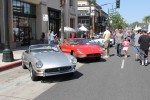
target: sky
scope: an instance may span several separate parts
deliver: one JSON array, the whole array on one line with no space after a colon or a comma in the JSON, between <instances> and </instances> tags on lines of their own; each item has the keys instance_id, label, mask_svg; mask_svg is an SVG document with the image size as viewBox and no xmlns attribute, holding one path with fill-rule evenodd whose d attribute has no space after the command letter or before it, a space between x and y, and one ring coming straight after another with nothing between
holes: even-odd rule
<instances>
[{"instance_id":1,"label":"sky","mask_svg":"<svg viewBox=\"0 0 150 100\"><path fill-rule=\"evenodd\" d=\"M129 24L135 22L135 21L142 22L143 18L146 16L150 16L150 0L120 0L120 8L115 11L118 11L119 12L126 22L127 23ZM111 9L116 7L116 3L113 2L116 2L116 0L96 0L96 2L100 5L102 5L108 3L114 3L115 4L110 4L103 6L102 7L103 10L107 13L108 13L108 9Z\"/></svg>"}]
</instances>

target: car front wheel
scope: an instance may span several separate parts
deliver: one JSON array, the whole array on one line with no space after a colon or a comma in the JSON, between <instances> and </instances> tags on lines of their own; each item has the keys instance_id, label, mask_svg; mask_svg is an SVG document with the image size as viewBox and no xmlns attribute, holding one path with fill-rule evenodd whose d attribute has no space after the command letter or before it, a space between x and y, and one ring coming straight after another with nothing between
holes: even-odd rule
<instances>
[{"instance_id":1,"label":"car front wheel","mask_svg":"<svg viewBox=\"0 0 150 100\"><path fill-rule=\"evenodd\" d=\"M38 81L38 76L36 76L36 72L34 71L31 64L30 65L30 76L32 81Z\"/></svg>"}]
</instances>

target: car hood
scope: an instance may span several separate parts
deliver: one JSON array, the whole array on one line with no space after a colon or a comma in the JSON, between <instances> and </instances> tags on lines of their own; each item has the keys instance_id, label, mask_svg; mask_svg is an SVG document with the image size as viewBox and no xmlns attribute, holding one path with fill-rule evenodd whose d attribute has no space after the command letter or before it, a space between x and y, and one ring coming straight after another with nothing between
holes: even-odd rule
<instances>
[{"instance_id":1,"label":"car hood","mask_svg":"<svg viewBox=\"0 0 150 100\"><path fill-rule=\"evenodd\" d=\"M81 51L81 52L85 54L94 53L102 53L104 52L100 49L101 47L96 45L88 44L84 44L82 45L78 45L75 47Z\"/></svg>"},{"instance_id":2,"label":"car hood","mask_svg":"<svg viewBox=\"0 0 150 100\"><path fill-rule=\"evenodd\" d=\"M59 52L58 53L54 52L49 52L51 53L38 53L33 56L35 57L43 63L43 67L46 68L51 68L64 66L68 66L73 65L71 61L72 58L73 60L73 56Z\"/></svg>"}]
</instances>

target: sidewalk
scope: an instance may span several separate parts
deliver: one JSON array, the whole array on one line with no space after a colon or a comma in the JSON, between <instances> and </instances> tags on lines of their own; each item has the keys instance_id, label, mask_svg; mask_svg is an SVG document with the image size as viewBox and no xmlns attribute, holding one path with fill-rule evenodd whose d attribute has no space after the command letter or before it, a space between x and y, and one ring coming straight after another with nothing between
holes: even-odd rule
<instances>
[{"instance_id":1,"label":"sidewalk","mask_svg":"<svg viewBox=\"0 0 150 100\"><path fill-rule=\"evenodd\" d=\"M21 65L21 57L23 52L27 49L28 49L28 46L22 46L24 47L19 47L15 49L11 49L13 53L14 61L12 62L2 62L3 56L3 51L4 50L0 49L0 71L6 70L11 68L16 67Z\"/></svg>"}]
</instances>

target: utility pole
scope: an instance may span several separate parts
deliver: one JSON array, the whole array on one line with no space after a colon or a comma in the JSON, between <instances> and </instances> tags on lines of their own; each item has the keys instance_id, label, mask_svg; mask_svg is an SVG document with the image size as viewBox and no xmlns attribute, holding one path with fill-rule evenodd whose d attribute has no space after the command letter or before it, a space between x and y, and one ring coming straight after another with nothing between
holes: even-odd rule
<instances>
[{"instance_id":1,"label":"utility pole","mask_svg":"<svg viewBox=\"0 0 150 100\"><path fill-rule=\"evenodd\" d=\"M94 19L94 15L92 15L92 21L91 18L91 4L95 5L96 1L97 0L87 0L89 4L90 9L89 20L89 28L90 34L93 38L94 29L95 25L94 27L94 21L93 23ZM95 13L93 12L92 12L93 14ZM92 25L91 26L91 24L92 24ZM92 30L91 31L91 29L92 29Z\"/></svg>"},{"instance_id":2,"label":"utility pole","mask_svg":"<svg viewBox=\"0 0 150 100\"><path fill-rule=\"evenodd\" d=\"M9 23L8 25L9 18L8 14L9 8L8 10L8 5L9 1L8 3L9 0L3 0L4 2L4 11L5 9L4 14L5 28L5 49L3 51L3 57L2 61L5 62L10 62L14 61L13 54L14 53L10 50L9 37Z\"/></svg>"},{"instance_id":3,"label":"utility pole","mask_svg":"<svg viewBox=\"0 0 150 100\"><path fill-rule=\"evenodd\" d=\"M64 8L66 1L67 0L60 0L60 7L62 7L61 14L61 41L59 42L63 43L64 41L64 12L65 6Z\"/></svg>"}]
</instances>

